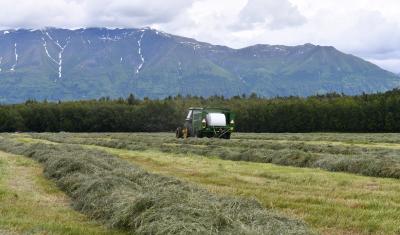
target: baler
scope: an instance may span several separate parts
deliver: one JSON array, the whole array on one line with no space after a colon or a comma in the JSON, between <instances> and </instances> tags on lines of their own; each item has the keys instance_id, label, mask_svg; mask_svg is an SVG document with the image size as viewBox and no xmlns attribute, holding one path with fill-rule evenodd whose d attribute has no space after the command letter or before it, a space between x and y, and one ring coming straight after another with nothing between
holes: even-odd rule
<instances>
[{"instance_id":1,"label":"baler","mask_svg":"<svg viewBox=\"0 0 400 235\"><path fill-rule=\"evenodd\" d=\"M190 107L183 126L176 129L176 138L200 137L198 138L207 137L215 137L219 138L230 139L231 134L234 130L235 124L234 118L234 114L230 110L221 108L208 108Z\"/></svg>"}]
</instances>

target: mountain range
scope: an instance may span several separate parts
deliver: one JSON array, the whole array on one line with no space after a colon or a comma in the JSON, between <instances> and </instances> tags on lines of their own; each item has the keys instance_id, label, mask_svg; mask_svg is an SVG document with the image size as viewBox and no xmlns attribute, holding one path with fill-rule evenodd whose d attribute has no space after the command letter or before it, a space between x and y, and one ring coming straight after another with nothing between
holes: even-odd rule
<instances>
[{"instance_id":1,"label":"mountain range","mask_svg":"<svg viewBox=\"0 0 400 235\"><path fill-rule=\"evenodd\" d=\"M29 99L46 100L65 100L92 99L106 96L114 98L127 96L131 93L138 97L162 98L170 95L187 94L202 96L220 95L229 96L254 93L264 97L285 96L306 96L331 92L337 92L352 95L364 92L369 93L388 90L400 86L400 77L358 57L340 52L333 47L308 44L296 46L270 45L256 45L238 49L201 42L194 39L174 35L148 28L130 29L86 28L73 30L53 28L43 29L0 30L0 103L18 103Z\"/></svg>"}]
</instances>

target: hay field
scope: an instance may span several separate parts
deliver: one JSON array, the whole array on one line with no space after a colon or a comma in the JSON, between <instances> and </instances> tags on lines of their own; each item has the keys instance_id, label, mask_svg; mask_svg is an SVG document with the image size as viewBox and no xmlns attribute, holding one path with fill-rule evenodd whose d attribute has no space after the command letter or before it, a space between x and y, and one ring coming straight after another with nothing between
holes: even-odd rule
<instances>
[{"instance_id":1,"label":"hay field","mask_svg":"<svg viewBox=\"0 0 400 235\"><path fill-rule=\"evenodd\" d=\"M232 140L200 139L176 140L171 133L56 133L30 134L2 134L0 138L0 148L4 151L27 156L39 161L44 167L47 178L51 179L71 198L73 207L87 216L110 227L138 233L180 233L196 232L229 233L243 227L242 233L299 234L317 233L326 234L400 234L400 134L347 134L325 133L303 134L234 134ZM166 213L171 216L171 224L157 223ZM98 178L93 183L93 175L81 175L90 171ZM63 165L76 160L67 170ZM131 209L139 204L142 210ZM96 208L88 208L87 204L94 204ZM95 196L84 196L93 191ZM209 218L218 218L217 223ZM74 176L81 184L75 183ZM218 213L210 208L218 208Z\"/></svg>"}]
</instances>

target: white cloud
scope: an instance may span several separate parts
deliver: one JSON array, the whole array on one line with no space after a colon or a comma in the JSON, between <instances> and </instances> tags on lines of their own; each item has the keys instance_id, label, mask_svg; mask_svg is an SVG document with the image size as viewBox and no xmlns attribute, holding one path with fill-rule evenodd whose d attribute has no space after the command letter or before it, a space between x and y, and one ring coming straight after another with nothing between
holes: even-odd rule
<instances>
[{"instance_id":1,"label":"white cloud","mask_svg":"<svg viewBox=\"0 0 400 235\"><path fill-rule=\"evenodd\" d=\"M246 29L251 29L260 27L274 29L278 30L283 28L301 25L305 22L305 18L299 11L296 7L287 0L248 0L248 1L244 8L240 11L238 20L235 25Z\"/></svg>"},{"instance_id":2,"label":"white cloud","mask_svg":"<svg viewBox=\"0 0 400 235\"><path fill-rule=\"evenodd\" d=\"M168 0L168 2L157 0L60 0L16 0L12 1L4 0L0 0L0 28L26 27L35 27L35 28L48 26L72 28L91 26L124 27L139 27L168 22L170 21L186 9L191 6L194 0Z\"/></svg>"},{"instance_id":3,"label":"white cloud","mask_svg":"<svg viewBox=\"0 0 400 235\"><path fill-rule=\"evenodd\" d=\"M17 27L34 28L48 26L71 28L94 26L117 27L136 27L151 26L170 33L191 37L207 42L226 45L237 48L259 43L295 45L309 43L334 46L347 53L351 53L374 62L383 67L392 71L400 72L400 40L400 0L351 0L233 0L101 0L0 0L0 28L13 28Z\"/></svg>"},{"instance_id":4,"label":"white cloud","mask_svg":"<svg viewBox=\"0 0 400 235\"><path fill-rule=\"evenodd\" d=\"M167 23L171 21L185 10L192 5L193 1L191 0L169 0L165 2L157 0L105 0L101 1L95 0L86 0L84 6L86 17L85 23L90 26L130 27L136 27Z\"/></svg>"},{"instance_id":5,"label":"white cloud","mask_svg":"<svg viewBox=\"0 0 400 235\"><path fill-rule=\"evenodd\" d=\"M400 59L366 59L369 61L387 70L392 71L398 74L400 74Z\"/></svg>"},{"instance_id":6,"label":"white cloud","mask_svg":"<svg viewBox=\"0 0 400 235\"><path fill-rule=\"evenodd\" d=\"M83 14L81 6L77 2L71 1L46 1L18 0L10 1L0 0L0 28L12 28L21 27L25 28L32 27L40 27L45 25L49 25L71 27L80 24L81 20L79 16Z\"/></svg>"}]
</instances>

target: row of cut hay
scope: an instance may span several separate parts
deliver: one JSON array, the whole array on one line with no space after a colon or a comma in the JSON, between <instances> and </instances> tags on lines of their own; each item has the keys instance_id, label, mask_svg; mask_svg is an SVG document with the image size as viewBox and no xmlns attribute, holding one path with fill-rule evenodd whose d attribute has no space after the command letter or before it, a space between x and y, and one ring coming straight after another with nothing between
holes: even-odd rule
<instances>
[{"instance_id":1,"label":"row of cut hay","mask_svg":"<svg viewBox=\"0 0 400 235\"><path fill-rule=\"evenodd\" d=\"M392 148L387 148L377 147L372 144L371 146L365 145L361 145L341 144L337 143L329 144L329 141L315 142L299 141L283 140L279 139L275 140L243 139L233 139L228 141L214 138L213 139L205 138L200 139L196 138L191 138L184 140L174 138L171 134L168 136L164 134L154 135L146 135L142 133L117 133L113 134L107 133L91 133L75 134L67 133L53 134L46 133L42 134L34 135L35 138L41 138L42 137L54 139L55 141L67 138L69 142L74 139L76 144L81 140L87 139L104 141L105 140L122 144L135 144L141 148L158 147L163 144L186 144L192 147L202 147L215 148L228 147L235 150L250 149L288 150L298 150L306 152L315 153L341 155L368 155L376 157L386 157L397 158L400 162L400 149ZM244 134L238 134L239 138Z\"/></svg>"},{"instance_id":2,"label":"row of cut hay","mask_svg":"<svg viewBox=\"0 0 400 235\"><path fill-rule=\"evenodd\" d=\"M337 133L327 132L323 133L319 132L313 133L236 133L235 138L255 140L286 140L309 141L331 141L335 142L358 143L362 143L366 144L371 143L400 143L400 135L397 133Z\"/></svg>"},{"instance_id":3,"label":"row of cut hay","mask_svg":"<svg viewBox=\"0 0 400 235\"><path fill-rule=\"evenodd\" d=\"M310 232L303 223L277 215L265 209L256 200L216 196L196 186L172 178L149 173L123 160L99 150L91 150L74 145L62 144L58 145L22 143L11 139L0 137L0 149L5 151L30 157L43 164L45 175L56 182L58 186L72 198L74 208L112 227L123 229L135 234L278 234L309 234Z\"/></svg>"},{"instance_id":4,"label":"row of cut hay","mask_svg":"<svg viewBox=\"0 0 400 235\"><path fill-rule=\"evenodd\" d=\"M35 134L34 137L45 139L57 142L94 145L121 149L136 150L156 149L165 152L185 154L195 154L208 157L217 157L227 160L257 162L299 167L319 168L331 171L345 172L376 177L400 178L400 150L371 149L355 147L354 148L339 146L299 145L287 144L285 149L283 144L265 144L259 143L259 147L251 142L247 147L245 143L239 143L236 147L223 145L230 141L218 140L200 140L196 139L186 140L180 140L171 144L165 143L156 139L154 141L141 137L134 141L130 138L125 140L121 138L117 139L108 138L106 139L98 138L100 134L95 134L97 138L91 138L89 134L85 134L84 138L74 139L73 134ZM201 144L204 142L209 142L215 144ZM222 142L222 147L217 144ZM325 151L324 147L330 149Z\"/></svg>"}]
</instances>

